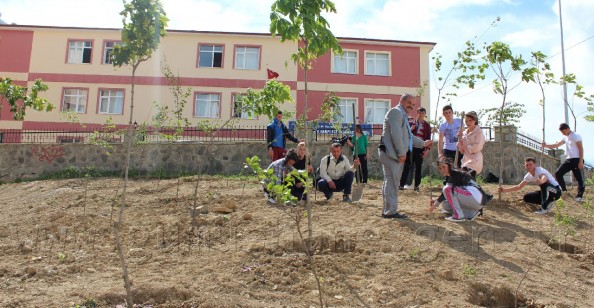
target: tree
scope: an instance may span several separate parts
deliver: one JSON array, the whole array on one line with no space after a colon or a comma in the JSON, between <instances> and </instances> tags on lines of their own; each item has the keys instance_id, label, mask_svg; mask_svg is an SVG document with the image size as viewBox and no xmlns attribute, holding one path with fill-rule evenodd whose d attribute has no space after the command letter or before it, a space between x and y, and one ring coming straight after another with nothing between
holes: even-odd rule
<instances>
[{"instance_id":1,"label":"tree","mask_svg":"<svg viewBox=\"0 0 594 308\"><path fill-rule=\"evenodd\" d=\"M584 99L587 103L587 110L592 111L592 105L594 101L594 95L588 95L584 90L582 85L578 84L576 78L575 74L571 73L572 74L567 74L559 79L559 84L571 84L575 86L573 94L571 95L571 99L566 101L565 102L571 113L574 121L573 130L576 131L577 129L577 116L573 105L573 101L575 98ZM593 121L587 119L594 119L594 116L590 116L586 115L585 119L589 121ZM572 102L570 105L570 101Z\"/></svg>"},{"instance_id":2,"label":"tree","mask_svg":"<svg viewBox=\"0 0 594 308\"><path fill-rule=\"evenodd\" d=\"M482 50L475 45L482 35L476 35L472 41L466 41L464 49L457 53L456 57L452 62L450 69L442 72L443 64L443 56L439 53L432 57L433 63L433 69L437 78L433 83L438 91L437 96L437 100L435 110L435 115L434 120L437 124L439 104L442 99L449 103L452 98L457 96L455 90L459 89L461 85L466 85L473 90L477 80L485 80L485 69L488 67L486 63L482 63L479 61ZM501 20L498 16L483 33L483 35L492 28L496 27L497 23ZM450 92L444 92L450 87L454 89ZM455 77L456 73L459 76Z\"/></svg>"},{"instance_id":3,"label":"tree","mask_svg":"<svg viewBox=\"0 0 594 308\"><path fill-rule=\"evenodd\" d=\"M177 140L184 132L186 127L190 126L190 122L183 114L186 105L191 94L191 88L184 88L181 84L181 77L174 75L166 60L161 61L161 71L168 83L170 92L173 96L173 107L169 104L161 105L157 102L154 102L154 109L156 109L156 113L152 116L151 126L153 126L154 130L159 132L160 136L170 141ZM165 133L163 133L162 129L166 129Z\"/></svg>"},{"instance_id":4,"label":"tree","mask_svg":"<svg viewBox=\"0 0 594 308\"><path fill-rule=\"evenodd\" d=\"M503 109L497 107L485 109L480 112L481 116L486 115L487 119L485 123L486 126L495 126L498 122L501 117L501 125L512 125L520 122L521 118L526 112L525 105L520 103L508 101Z\"/></svg>"},{"instance_id":5,"label":"tree","mask_svg":"<svg viewBox=\"0 0 594 308\"><path fill-rule=\"evenodd\" d=\"M535 82L539 87L541 91L541 95L540 104L542 108L542 141L546 140L545 137L545 128L546 120L545 113L546 101L545 90L545 86L555 82L553 73L551 70L550 64L546 62L547 56L540 52L541 51L531 52L531 58L530 65L532 66L526 69L531 72L531 76L535 77L531 81ZM542 147L540 160L542 165L544 153L544 147Z\"/></svg>"},{"instance_id":6,"label":"tree","mask_svg":"<svg viewBox=\"0 0 594 308\"><path fill-rule=\"evenodd\" d=\"M483 58L485 62L492 70L496 77L492 82L494 92L502 96L502 101L499 113L499 128L501 134L503 123L503 118L507 104L507 95L521 83L512 84L511 76L513 72L522 72L522 81L527 81L534 80L534 71L529 69L522 69L527 64L520 54L518 57L513 54L511 49L507 44L497 41L483 47L487 54ZM500 160L499 181L500 187L503 182L503 164L504 160L503 149L503 138L500 138ZM501 193L499 193L499 200L501 200Z\"/></svg>"},{"instance_id":7,"label":"tree","mask_svg":"<svg viewBox=\"0 0 594 308\"><path fill-rule=\"evenodd\" d=\"M330 13L336 13L336 9L334 3L329 0L276 0L271 7L270 21L270 31L273 36L279 35L282 42L289 40L297 42L300 46L298 46L298 51L291 56L292 60L300 67L304 70L304 97L305 131L307 131L308 81L307 75L313 60L325 54L330 50L336 53L342 53L342 49L330 29L329 23L322 15L323 12ZM312 240L313 234L311 215L311 207L310 202L306 201L308 224L308 239ZM314 269L314 273L318 284L318 290L321 290L321 286ZM323 306L322 292L319 292L320 300L320 304ZM311 247L307 247L308 255L310 255ZM316 268L313 264L311 268Z\"/></svg>"},{"instance_id":8,"label":"tree","mask_svg":"<svg viewBox=\"0 0 594 308\"><path fill-rule=\"evenodd\" d=\"M13 118L16 120L23 120L26 114L26 109L29 108L38 111L44 111L48 112L52 111L54 107L47 99L39 97L39 93L47 90L49 88L39 79L35 80L30 90L26 87L15 85L10 78L5 78L7 79L0 78L0 99L5 99L10 107L10 110L13 114ZM2 112L2 104L0 104L0 115Z\"/></svg>"},{"instance_id":9,"label":"tree","mask_svg":"<svg viewBox=\"0 0 594 308\"><path fill-rule=\"evenodd\" d=\"M120 232L126 201L126 192L134 130L133 119L135 84L135 74L137 69L141 63L151 58L152 54L158 47L160 42L160 38L166 35L165 29L168 19L162 6L159 0L131 0L130 4L124 0L124 10L120 12L122 19L123 26L121 34L122 43L115 46L111 54L112 58L112 62L115 67L120 67L124 65L130 65L132 68L131 81L131 92L129 121L124 178L124 182L118 219L114 224L116 239L116 245L118 250L123 273L127 297L127 303L128 307L133 307L133 301L130 281L129 279L120 236Z\"/></svg>"}]
</instances>

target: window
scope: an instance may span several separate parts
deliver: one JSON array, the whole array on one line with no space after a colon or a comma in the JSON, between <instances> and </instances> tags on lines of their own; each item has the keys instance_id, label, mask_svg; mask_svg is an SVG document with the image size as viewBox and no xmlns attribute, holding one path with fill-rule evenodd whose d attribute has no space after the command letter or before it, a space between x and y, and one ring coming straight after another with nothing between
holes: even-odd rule
<instances>
[{"instance_id":1,"label":"window","mask_svg":"<svg viewBox=\"0 0 594 308\"><path fill-rule=\"evenodd\" d=\"M86 108L88 92L86 89L64 89L63 101L62 108L62 112L69 112L84 113L86 112Z\"/></svg>"},{"instance_id":2,"label":"window","mask_svg":"<svg viewBox=\"0 0 594 308\"><path fill-rule=\"evenodd\" d=\"M123 90L100 90L99 107L99 114L123 114L123 110L124 92Z\"/></svg>"},{"instance_id":3,"label":"window","mask_svg":"<svg viewBox=\"0 0 594 308\"><path fill-rule=\"evenodd\" d=\"M200 45L199 50L199 67L215 67L220 68L222 67L223 53L223 46L204 45Z\"/></svg>"},{"instance_id":4,"label":"window","mask_svg":"<svg viewBox=\"0 0 594 308\"><path fill-rule=\"evenodd\" d=\"M239 94L235 95L235 93L232 98L233 102L233 110L232 115L234 118L249 119L254 119L256 118L252 115L250 116L246 110L242 110L242 102L235 100L241 96Z\"/></svg>"},{"instance_id":5,"label":"window","mask_svg":"<svg viewBox=\"0 0 594 308\"><path fill-rule=\"evenodd\" d=\"M103 62L103 64L112 64L111 53L113 50L114 46L120 44L120 42L112 41L108 41L104 43Z\"/></svg>"},{"instance_id":6,"label":"window","mask_svg":"<svg viewBox=\"0 0 594 308\"><path fill-rule=\"evenodd\" d=\"M195 106L195 117L220 118L220 94L212 93L201 93L196 95Z\"/></svg>"},{"instance_id":7,"label":"window","mask_svg":"<svg viewBox=\"0 0 594 308\"><path fill-rule=\"evenodd\" d=\"M334 73L355 74L357 73L356 66L357 68L357 52L351 51L345 51L342 56L340 55L334 55L334 62L333 71Z\"/></svg>"},{"instance_id":8,"label":"window","mask_svg":"<svg viewBox=\"0 0 594 308\"><path fill-rule=\"evenodd\" d=\"M260 49L259 47L236 47L235 64L235 69L250 69L255 70L259 69L259 65Z\"/></svg>"},{"instance_id":9,"label":"window","mask_svg":"<svg viewBox=\"0 0 594 308\"><path fill-rule=\"evenodd\" d=\"M389 76L389 54L383 53L366 53L366 74L368 75Z\"/></svg>"},{"instance_id":10,"label":"window","mask_svg":"<svg viewBox=\"0 0 594 308\"><path fill-rule=\"evenodd\" d=\"M353 104L357 105L356 104L356 100L354 99L340 99L338 103L338 108L340 112L340 115L336 114L334 117L334 121L336 122L343 123L352 123L354 122L353 115Z\"/></svg>"},{"instance_id":11,"label":"window","mask_svg":"<svg viewBox=\"0 0 594 308\"><path fill-rule=\"evenodd\" d=\"M68 54L68 63L73 64L91 63L92 45L92 41L69 41Z\"/></svg>"},{"instance_id":12,"label":"window","mask_svg":"<svg viewBox=\"0 0 594 308\"><path fill-rule=\"evenodd\" d=\"M389 101L385 100L367 100L365 103L365 122L371 124L383 124L385 116L389 109Z\"/></svg>"}]
</instances>

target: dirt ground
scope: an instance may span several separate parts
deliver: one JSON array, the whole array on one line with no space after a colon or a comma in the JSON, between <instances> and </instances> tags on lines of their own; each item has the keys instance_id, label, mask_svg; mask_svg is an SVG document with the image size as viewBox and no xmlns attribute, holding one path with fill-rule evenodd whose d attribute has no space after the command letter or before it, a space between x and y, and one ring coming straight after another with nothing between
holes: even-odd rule
<instances>
[{"instance_id":1,"label":"dirt ground","mask_svg":"<svg viewBox=\"0 0 594 308\"><path fill-rule=\"evenodd\" d=\"M533 215L535 208L522 203L522 192L536 189L533 185L520 192L503 195L503 201L493 200L486 209L484 216L472 222L454 223L446 221L440 213L428 213L429 189L423 186L420 193L409 190L401 192L400 209L411 218L405 221L381 219L380 181L373 181L366 187L361 203L344 204L338 194L329 204L314 200L312 218L317 248L314 260L321 282L324 304L333 307L514 307L517 289L519 306L538 307L586 307L594 304L594 283L593 210L566 197L565 210L557 208L545 216ZM256 179L202 178L199 185L199 211L192 211L195 178L177 179L136 179L129 184L123 227L126 256L136 304L143 307L319 307L319 295L310 263L303 251L296 223L297 216L303 232L307 233L303 209L266 204ZM123 278L114 238L112 200L123 183L118 179L101 178L40 181L0 185L0 307L71 307L93 298L100 307L114 307L125 303ZM561 210L571 215L564 225L557 225L553 216ZM495 192L496 186L485 185L486 191ZM197 216L192 227L192 212Z\"/></svg>"}]
</instances>

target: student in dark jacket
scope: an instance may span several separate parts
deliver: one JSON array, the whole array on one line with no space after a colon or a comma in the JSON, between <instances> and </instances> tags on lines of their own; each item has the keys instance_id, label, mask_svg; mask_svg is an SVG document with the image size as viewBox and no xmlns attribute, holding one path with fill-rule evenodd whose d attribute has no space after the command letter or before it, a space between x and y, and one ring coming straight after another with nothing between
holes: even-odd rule
<instances>
[{"instance_id":1,"label":"student in dark jacket","mask_svg":"<svg viewBox=\"0 0 594 308\"><path fill-rule=\"evenodd\" d=\"M282 111L278 111L276 116L274 120L267 127L267 140L268 154L271 160L274 161L284 157L286 154L286 138L296 143L300 141L291 134L288 129L282 121Z\"/></svg>"},{"instance_id":2,"label":"student in dark jacket","mask_svg":"<svg viewBox=\"0 0 594 308\"><path fill-rule=\"evenodd\" d=\"M408 152L406 161L404 164L403 172L400 183L400 189L404 189L406 182L409 177L409 173L414 169L414 191L419 191L419 186L421 182L422 165L425 157L427 156L430 150L430 146L428 147L413 147L412 152ZM417 111L417 118L412 121L413 122L408 124L411 126L411 132L424 141L431 140L431 128L429 123L425 120L426 112L426 108L420 107Z\"/></svg>"}]
</instances>

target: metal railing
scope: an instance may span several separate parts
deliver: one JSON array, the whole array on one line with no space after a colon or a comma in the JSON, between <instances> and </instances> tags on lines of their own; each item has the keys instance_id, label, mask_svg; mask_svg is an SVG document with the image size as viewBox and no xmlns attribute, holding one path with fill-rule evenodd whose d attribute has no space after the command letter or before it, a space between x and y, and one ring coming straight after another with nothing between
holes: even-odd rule
<instances>
[{"instance_id":1,"label":"metal railing","mask_svg":"<svg viewBox=\"0 0 594 308\"><path fill-rule=\"evenodd\" d=\"M266 125L255 125L230 128L224 128L220 130L206 130L195 127L186 127L181 131L171 128L143 130L137 129L134 131L136 140L146 142L194 142L221 141L233 141L233 142L266 140ZM110 129L106 130L86 128L79 128L75 129L54 129L34 130L0 129L0 143L31 143L40 144L63 143L91 143L95 140L101 140L110 143L122 143L126 140L127 129Z\"/></svg>"},{"instance_id":2,"label":"metal railing","mask_svg":"<svg viewBox=\"0 0 594 308\"><path fill-rule=\"evenodd\" d=\"M266 140L266 125L253 125L251 126L238 126L231 128L224 128L220 130L206 130L196 127L186 127L180 133L174 128L168 128L141 130L135 129L136 139L145 142L206 142L211 140L216 141L255 141ZM31 143L40 144L63 143L89 143L95 140L102 140L109 143L119 143L124 142L127 129L108 129L82 128L70 129L44 129L34 130L0 129L0 143ZM314 141L330 141L334 138L352 135L352 131L327 130L329 129L318 130L311 128ZM372 124L371 129L371 139L379 139L382 133L382 124ZM493 140L493 129L489 127L481 127L486 140Z\"/></svg>"},{"instance_id":3,"label":"metal railing","mask_svg":"<svg viewBox=\"0 0 594 308\"><path fill-rule=\"evenodd\" d=\"M251 126L239 126L231 128L225 128L218 130L205 130L198 127L186 127L180 132L173 128L168 128L141 130L135 130L135 136L136 140L149 143L162 142L207 142L211 141L224 142L266 141L266 125L253 125ZM125 141L126 128L105 130L89 128L77 128L75 129L56 129L34 130L0 129L0 143L25 143L44 144L67 143L92 143L95 139L110 143L121 143ZM350 131L334 131L325 129L321 132L312 128L313 141L330 141L336 137L341 137L352 134ZM537 138L518 131L516 135L516 143L538 151L542 151L541 141ZM494 127L480 127L487 141L494 141ZM382 125L374 124L371 129L372 139L379 139L382 132ZM554 150L545 149L545 155L554 156ZM592 169L592 164L586 162L586 167Z\"/></svg>"}]
</instances>

